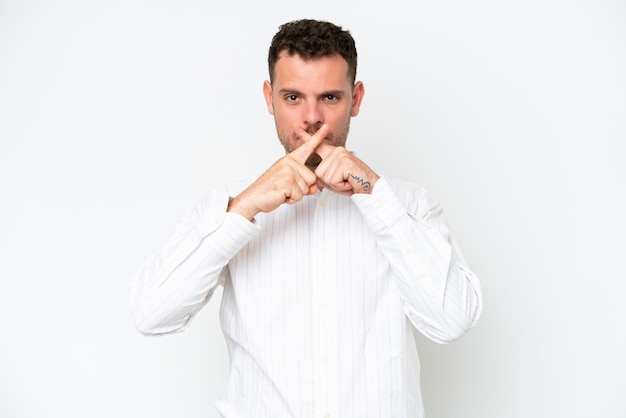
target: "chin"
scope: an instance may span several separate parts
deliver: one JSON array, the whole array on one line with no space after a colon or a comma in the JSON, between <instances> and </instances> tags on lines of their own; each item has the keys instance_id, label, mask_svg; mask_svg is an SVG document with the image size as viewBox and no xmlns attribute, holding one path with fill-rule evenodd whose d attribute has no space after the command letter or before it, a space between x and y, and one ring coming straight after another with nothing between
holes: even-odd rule
<instances>
[{"instance_id":1,"label":"chin","mask_svg":"<svg viewBox=\"0 0 626 418\"><path fill-rule=\"evenodd\" d=\"M306 160L305 165L309 167L316 167L320 164L322 160L320 156L319 155L314 153Z\"/></svg>"}]
</instances>

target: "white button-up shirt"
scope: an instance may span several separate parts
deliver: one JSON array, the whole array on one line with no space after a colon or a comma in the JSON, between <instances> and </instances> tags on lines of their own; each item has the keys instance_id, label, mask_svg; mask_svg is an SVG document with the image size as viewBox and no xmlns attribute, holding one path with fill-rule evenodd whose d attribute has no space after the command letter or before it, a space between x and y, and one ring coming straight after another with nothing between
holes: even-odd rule
<instances>
[{"instance_id":1,"label":"white button-up shirt","mask_svg":"<svg viewBox=\"0 0 626 418\"><path fill-rule=\"evenodd\" d=\"M419 379L419 361L410 325L438 343L446 343L463 335L477 322L482 306L479 281L466 264L446 225L440 205L421 187L382 176L371 195L357 194L347 198L324 190L293 205L283 205L271 213L259 213L253 223L236 214L226 212L229 196L237 195L247 183L214 190L203 197L189 217L180 222L168 243L144 264L131 281L131 306L136 327L145 334L161 334L181 330L209 299L217 285L224 285L220 315L231 363L227 386L215 405L224 417L422 417L423 411Z\"/></svg>"}]
</instances>

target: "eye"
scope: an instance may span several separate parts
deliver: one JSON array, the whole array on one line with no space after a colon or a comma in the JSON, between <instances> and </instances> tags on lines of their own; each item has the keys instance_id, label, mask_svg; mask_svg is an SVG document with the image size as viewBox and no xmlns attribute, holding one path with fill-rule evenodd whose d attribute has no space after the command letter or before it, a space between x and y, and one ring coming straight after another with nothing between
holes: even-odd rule
<instances>
[{"instance_id":1,"label":"eye","mask_svg":"<svg viewBox=\"0 0 626 418\"><path fill-rule=\"evenodd\" d=\"M298 100L298 96L293 94L292 94L285 96L285 100L288 102L296 102Z\"/></svg>"},{"instance_id":2,"label":"eye","mask_svg":"<svg viewBox=\"0 0 626 418\"><path fill-rule=\"evenodd\" d=\"M339 100L339 97L333 94L327 94L323 96L323 100L327 102L335 102Z\"/></svg>"}]
</instances>

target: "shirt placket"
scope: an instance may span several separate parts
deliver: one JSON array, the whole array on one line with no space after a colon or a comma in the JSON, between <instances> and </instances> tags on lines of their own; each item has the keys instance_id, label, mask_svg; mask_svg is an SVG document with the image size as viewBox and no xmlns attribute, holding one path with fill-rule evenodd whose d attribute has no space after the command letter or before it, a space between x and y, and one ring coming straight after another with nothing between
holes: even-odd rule
<instances>
[{"instance_id":1,"label":"shirt placket","mask_svg":"<svg viewBox=\"0 0 626 418\"><path fill-rule=\"evenodd\" d=\"M314 228L312 253L313 279L312 293L314 310L313 315L313 341L315 388L315 396L316 402L315 417L326 418L337 416L338 387L337 376L339 366L337 362L337 297L335 289L336 273L334 268L337 255L335 250L337 213L336 214L333 196L324 190L317 201L314 217Z\"/></svg>"}]
</instances>

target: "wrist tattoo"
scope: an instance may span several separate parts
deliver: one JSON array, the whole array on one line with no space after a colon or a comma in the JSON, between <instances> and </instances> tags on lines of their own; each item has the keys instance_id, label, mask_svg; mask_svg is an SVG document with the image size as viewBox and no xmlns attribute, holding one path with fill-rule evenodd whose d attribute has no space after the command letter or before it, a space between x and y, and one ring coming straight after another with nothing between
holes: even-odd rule
<instances>
[{"instance_id":1,"label":"wrist tattoo","mask_svg":"<svg viewBox=\"0 0 626 418\"><path fill-rule=\"evenodd\" d=\"M370 187L371 187L371 183L368 181L352 174L350 174L350 175L355 182L361 185L362 189L365 191L369 191Z\"/></svg>"}]
</instances>

